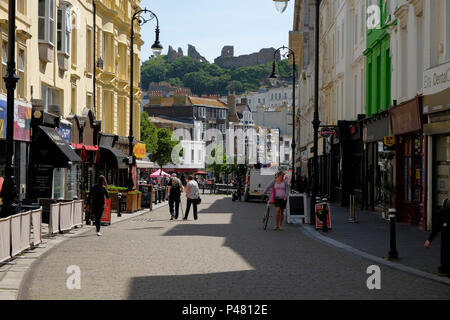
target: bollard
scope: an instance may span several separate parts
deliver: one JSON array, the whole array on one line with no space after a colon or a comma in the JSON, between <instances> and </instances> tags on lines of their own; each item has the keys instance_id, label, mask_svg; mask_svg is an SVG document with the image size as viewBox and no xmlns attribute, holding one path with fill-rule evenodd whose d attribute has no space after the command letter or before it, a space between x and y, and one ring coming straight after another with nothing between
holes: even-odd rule
<instances>
[{"instance_id":1,"label":"bollard","mask_svg":"<svg viewBox=\"0 0 450 320\"><path fill-rule=\"evenodd\" d=\"M328 232L327 219L329 207L328 209L328 199L326 198L324 198L322 199L323 203L322 221L323 225L322 226L322 232Z\"/></svg>"},{"instance_id":2,"label":"bollard","mask_svg":"<svg viewBox=\"0 0 450 320\"><path fill-rule=\"evenodd\" d=\"M390 207L389 211L389 215L388 215L390 222L390 244L389 259L398 259L398 253L396 247L396 209Z\"/></svg>"},{"instance_id":3,"label":"bollard","mask_svg":"<svg viewBox=\"0 0 450 320\"><path fill-rule=\"evenodd\" d=\"M350 215L348 221L350 223L356 223L358 222L356 218L355 207L355 196L352 194L350 194Z\"/></svg>"},{"instance_id":4,"label":"bollard","mask_svg":"<svg viewBox=\"0 0 450 320\"><path fill-rule=\"evenodd\" d=\"M121 198L121 194L119 191L118 196L118 211L117 216L119 217L123 216L121 214L121 209L122 203Z\"/></svg>"}]
</instances>

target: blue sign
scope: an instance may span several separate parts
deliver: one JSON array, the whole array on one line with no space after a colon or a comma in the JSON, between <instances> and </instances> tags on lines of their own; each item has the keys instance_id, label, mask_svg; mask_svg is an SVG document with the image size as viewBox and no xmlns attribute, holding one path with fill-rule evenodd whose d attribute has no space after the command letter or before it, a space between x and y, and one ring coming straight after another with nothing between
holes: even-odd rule
<instances>
[{"instance_id":1,"label":"blue sign","mask_svg":"<svg viewBox=\"0 0 450 320\"><path fill-rule=\"evenodd\" d=\"M6 131L7 117L6 100L0 100L0 139L6 139Z\"/></svg>"},{"instance_id":2,"label":"blue sign","mask_svg":"<svg viewBox=\"0 0 450 320\"><path fill-rule=\"evenodd\" d=\"M71 127L62 123L60 123L60 128L59 126L58 131L64 140L69 144L71 143Z\"/></svg>"}]
</instances>

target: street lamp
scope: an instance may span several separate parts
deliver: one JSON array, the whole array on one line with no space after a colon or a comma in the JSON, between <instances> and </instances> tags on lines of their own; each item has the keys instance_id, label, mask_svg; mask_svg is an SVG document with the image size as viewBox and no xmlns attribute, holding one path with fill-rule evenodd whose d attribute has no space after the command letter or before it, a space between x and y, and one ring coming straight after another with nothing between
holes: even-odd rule
<instances>
[{"instance_id":1,"label":"street lamp","mask_svg":"<svg viewBox=\"0 0 450 320\"><path fill-rule=\"evenodd\" d=\"M3 200L1 217L5 217L17 213L20 207L17 194L13 160L14 150L14 104L14 96L17 82L19 79L15 72L15 64L16 24L16 0L9 0L8 15L9 24L8 27L8 53L7 76L3 78L6 84L7 92L6 147L6 158L5 178L0 196Z\"/></svg>"},{"instance_id":2,"label":"street lamp","mask_svg":"<svg viewBox=\"0 0 450 320\"><path fill-rule=\"evenodd\" d=\"M134 161L133 150L133 111L134 105L133 101L134 93L134 84L133 80L134 72L134 25L135 21L141 26L151 20L156 19L157 24L155 32L156 38L151 48L154 54L157 58L161 54L163 47L160 43L159 38L160 29L159 28L159 21L156 15L151 11L146 9L142 9L138 10L133 14L131 22L131 33L130 56L130 68L131 66L130 74L130 117L129 140L129 174L128 189L129 191L133 190L134 185L132 175L132 169ZM148 13L149 15L147 19L141 16L142 13Z\"/></svg>"},{"instance_id":3,"label":"street lamp","mask_svg":"<svg viewBox=\"0 0 450 320\"><path fill-rule=\"evenodd\" d=\"M279 13L283 13L286 10L288 3L289 0L273 0L275 4L276 9Z\"/></svg>"},{"instance_id":4,"label":"street lamp","mask_svg":"<svg viewBox=\"0 0 450 320\"><path fill-rule=\"evenodd\" d=\"M286 57L292 56L293 65L292 86L292 110L293 114L292 135L292 166L291 189L297 191L296 177L295 166L295 151L296 147L295 134L295 128L296 124L295 117L295 101L296 79L296 65L295 54L293 50L288 47L283 46L274 51L274 56L272 70L269 80L274 87L278 81L278 76L276 72L276 54L281 50L287 49L288 51Z\"/></svg>"}]
</instances>

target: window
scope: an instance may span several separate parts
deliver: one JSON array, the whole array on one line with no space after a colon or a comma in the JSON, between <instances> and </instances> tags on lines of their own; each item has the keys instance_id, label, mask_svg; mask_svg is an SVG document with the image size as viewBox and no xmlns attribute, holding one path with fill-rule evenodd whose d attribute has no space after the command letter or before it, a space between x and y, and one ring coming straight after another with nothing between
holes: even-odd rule
<instances>
[{"instance_id":1,"label":"window","mask_svg":"<svg viewBox=\"0 0 450 320\"><path fill-rule=\"evenodd\" d=\"M194 150L191 150L191 162L194 163L195 159L195 157Z\"/></svg>"},{"instance_id":2,"label":"window","mask_svg":"<svg viewBox=\"0 0 450 320\"><path fill-rule=\"evenodd\" d=\"M75 66L77 65L77 36L76 21L76 17L73 17L72 24L72 28L71 51L72 65Z\"/></svg>"},{"instance_id":3,"label":"window","mask_svg":"<svg viewBox=\"0 0 450 320\"><path fill-rule=\"evenodd\" d=\"M198 110L198 116L201 118L205 118L205 112L206 114L205 110L206 111L204 107L199 107Z\"/></svg>"},{"instance_id":4,"label":"window","mask_svg":"<svg viewBox=\"0 0 450 320\"><path fill-rule=\"evenodd\" d=\"M200 150L198 150L198 162L201 163L202 161L202 151Z\"/></svg>"},{"instance_id":5,"label":"window","mask_svg":"<svg viewBox=\"0 0 450 320\"><path fill-rule=\"evenodd\" d=\"M44 41L54 45L54 0L39 0L38 9L38 38L40 41Z\"/></svg>"},{"instance_id":6,"label":"window","mask_svg":"<svg viewBox=\"0 0 450 320\"><path fill-rule=\"evenodd\" d=\"M74 114L78 113L77 112L77 96L76 86L72 85L71 92L71 112Z\"/></svg>"},{"instance_id":7,"label":"window","mask_svg":"<svg viewBox=\"0 0 450 320\"><path fill-rule=\"evenodd\" d=\"M220 124L219 127L220 132L223 134L225 134L225 124Z\"/></svg>"},{"instance_id":8,"label":"window","mask_svg":"<svg viewBox=\"0 0 450 320\"><path fill-rule=\"evenodd\" d=\"M42 83L41 88L41 99L43 100L44 106L44 111L47 111L48 106L51 105L59 105L61 108L61 114L63 109L61 98L61 94L60 90L57 90Z\"/></svg>"},{"instance_id":9,"label":"window","mask_svg":"<svg viewBox=\"0 0 450 320\"><path fill-rule=\"evenodd\" d=\"M86 56L87 62L86 60L87 71L89 72L93 72L93 53L92 46L93 42L92 37L92 30L91 28L87 28L86 33Z\"/></svg>"},{"instance_id":10,"label":"window","mask_svg":"<svg viewBox=\"0 0 450 320\"><path fill-rule=\"evenodd\" d=\"M18 0L17 3L17 11L22 14L25 15L26 15L26 0Z\"/></svg>"},{"instance_id":11,"label":"window","mask_svg":"<svg viewBox=\"0 0 450 320\"><path fill-rule=\"evenodd\" d=\"M25 54L24 50L20 49L19 49L18 53L18 57L17 66L19 79L18 84L18 93L18 97L23 98L25 98Z\"/></svg>"},{"instance_id":12,"label":"window","mask_svg":"<svg viewBox=\"0 0 450 320\"><path fill-rule=\"evenodd\" d=\"M6 90L6 85L4 80L3 77L6 76L7 72L7 60L8 62L7 53L8 53L7 44L8 43L4 42L2 44L2 51L1 55L2 59L1 64L1 77L2 77L1 81L2 85L1 84L1 89L4 93Z\"/></svg>"}]
</instances>

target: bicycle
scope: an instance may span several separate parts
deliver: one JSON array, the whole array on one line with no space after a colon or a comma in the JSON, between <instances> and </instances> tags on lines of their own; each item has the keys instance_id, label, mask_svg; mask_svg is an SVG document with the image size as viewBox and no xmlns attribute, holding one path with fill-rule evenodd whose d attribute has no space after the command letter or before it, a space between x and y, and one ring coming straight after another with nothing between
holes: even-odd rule
<instances>
[{"instance_id":1,"label":"bicycle","mask_svg":"<svg viewBox=\"0 0 450 320\"><path fill-rule=\"evenodd\" d=\"M270 198L267 202L262 221L263 223L263 229L266 230L267 228L268 222L270 218Z\"/></svg>"}]
</instances>

